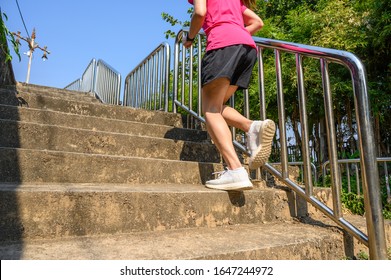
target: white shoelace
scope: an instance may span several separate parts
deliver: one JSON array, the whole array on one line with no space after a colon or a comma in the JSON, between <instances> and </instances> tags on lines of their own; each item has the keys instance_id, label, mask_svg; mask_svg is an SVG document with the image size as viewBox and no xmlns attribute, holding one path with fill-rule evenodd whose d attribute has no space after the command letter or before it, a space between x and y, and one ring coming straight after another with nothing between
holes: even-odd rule
<instances>
[{"instance_id":1,"label":"white shoelace","mask_svg":"<svg viewBox=\"0 0 391 280\"><path fill-rule=\"evenodd\" d=\"M217 179L221 177L221 176L227 172L228 172L228 170L224 170L222 171L218 171L211 174L216 176L214 177Z\"/></svg>"}]
</instances>

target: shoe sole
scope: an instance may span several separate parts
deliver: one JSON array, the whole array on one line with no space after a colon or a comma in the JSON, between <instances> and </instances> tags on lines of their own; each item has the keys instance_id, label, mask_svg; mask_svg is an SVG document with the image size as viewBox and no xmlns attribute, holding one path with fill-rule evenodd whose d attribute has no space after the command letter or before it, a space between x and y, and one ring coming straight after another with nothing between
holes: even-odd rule
<instances>
[{"instance_id":1,"label":"shoe sole","mask_svg":"<svg viewBox=\"0 0 391 280\"><path fill-rule=\"evenodd\" d=\"M271 153L272 147L272 141L274 137L276 129L275 123L271 120L265 120L261 127L260 131L259 132L260 141L258 149L256 151L254 156L250 158L249 164L249 168L252 169L256 169L264 165L267 161Z\"/></svg>"},{"instance_id":2,"label":"shoe sole","mask_svg":"<svg viewBox=\"0 0 391 280\"><path fill-rule=\"evenodd\" d=\"M249 190L253 189L253 186L251 182L249 181L250 182L242 183L233 183L229 184L219 185L206 184L205 186L208 188L212 189L229 191L230 190Z\"/></svg>"}]
</instances>

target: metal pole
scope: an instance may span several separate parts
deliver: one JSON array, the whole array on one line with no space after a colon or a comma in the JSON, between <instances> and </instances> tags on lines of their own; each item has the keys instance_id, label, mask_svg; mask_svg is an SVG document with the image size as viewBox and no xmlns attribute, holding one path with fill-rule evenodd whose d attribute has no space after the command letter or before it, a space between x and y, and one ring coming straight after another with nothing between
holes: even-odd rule
<instances>
[{"instance_id":1,"label":"metal pole","mask_svg":"<svg viewBox=\"0 0 391 280\"><path fill-rule=\"evenodd\" d=\"M29 83L30 76L31 66L32 61L33 51L34 50L30 49L28 54L29 58L28 67L27 72L26 83Z\"/></svg>"},{"instance_id":2,"label":"metal pole","mask_svg":"<svg viewBox=\"0 0 391 280\"><path fill-rule=\"evenodd\" d=\"M30 40L28 40L29 50L28 54L29 58L27 73L26 83L29 83L31 67L33 54L34 50L34 46L35 42L34 43L36 36L35 29L34 29Z\"/></svg>"},{"instance_id":3,"label":"metal pole","mask_svg":"<svg viewBox=\"0 0 391 280\"><path fill-rule=\"evenodd\" d=\"M361 168L365 205L366 219L368 231L369 244L370 259L383 260L387 259L387 251L386 246L384 220L382 212L382 207L380 186L375 144L375 139L373 129L373 123L370 114L369 98L367 90L366 77L365 68L359 59L352 55L351 58L352 62L351 71L352 75L355 74L357 78L353 79L354 97L356 111L356 115L359 139Z\"/></svg>"}]
</instances>

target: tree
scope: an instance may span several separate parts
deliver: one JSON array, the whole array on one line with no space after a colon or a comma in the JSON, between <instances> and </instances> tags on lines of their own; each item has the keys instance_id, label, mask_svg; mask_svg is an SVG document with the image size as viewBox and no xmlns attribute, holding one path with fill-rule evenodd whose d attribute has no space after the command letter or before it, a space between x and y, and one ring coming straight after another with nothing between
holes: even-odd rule
<instances>
[{"instance_id":1,"label":"tree","mask_svg":"<svg viewBox=\"0 0 391 280\"><path fill-rule=\"evenodd\" d=\"M168 23L173 27L178 25L182 27L189 27L190 25L190 20L188 20L182 21L175 18L171 15L167 13L163 12L161 15L163 20ZM170 29L165 32L166 39L170 38L174 38L176 37L176 33ZM192 7L188 9L187 13L188 15L192 15L193 11L193 7Z\"/></svg>"},{"instance_id":2,"label":"tree","mask_svg":"<svg viewBox=\"0 0 391 280\"><path fill-rule=\"evenodd\" d=\"M20 60L21 59L19 51L19 44L12 33L13 32L10 32L6 26L4 21L3 20L3 16L7 21L8 19L7 14L3 13L2 12L0 8L0 38L1 50L2 54L5 58L5 62L12 60L12 55L11 57L10 51L8 47L8 43L6 42L10 41L12 45L15 52Z\"/></svg>"},{"instance_id":3,"label":"tree","mask_svg":"<svg viewBox=\"0 0 391 280\"><path fill-rule=\"evenodd\" d=\"M367 46L360 53L360 57L363 57L367 68L369 84L369 91L371 99L371 104L374 116L376 141L378 149L379 156L387 156L387 151L390 151L391 139L391 128L389 124L391 123L391 40L391 3L387 0L372 0L368 1L358 1L357 6L366 16L366 24L363 30L367 36Z\"/></svg>"}]
</instances>

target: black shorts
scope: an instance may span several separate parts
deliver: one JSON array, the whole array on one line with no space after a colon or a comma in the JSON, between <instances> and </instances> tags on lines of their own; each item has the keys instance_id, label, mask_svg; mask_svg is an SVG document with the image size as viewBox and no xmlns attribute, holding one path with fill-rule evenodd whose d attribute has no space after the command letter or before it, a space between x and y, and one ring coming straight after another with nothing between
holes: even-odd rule
<instances>
[{"instance_id":1,"label":"black shorts","mask_svg":"<svg viewBox=\"0 0 391 280\"><path fill-rule=\"evenodd\" d=\"M231 85L235 85L242 89L248 88L251 77L252 71L257 59L257 52L255 48L247 45L235 45L209 51L204 56L202 60L201 82L202 86L207 84L216 79L225 77L229 79Z\"/></svg>"}]
</instances>

